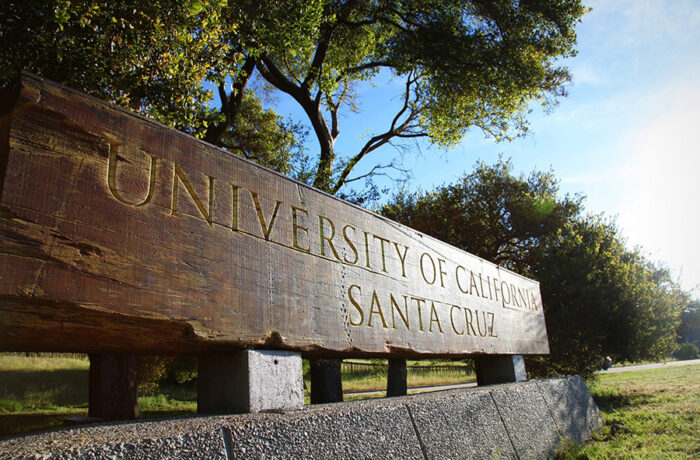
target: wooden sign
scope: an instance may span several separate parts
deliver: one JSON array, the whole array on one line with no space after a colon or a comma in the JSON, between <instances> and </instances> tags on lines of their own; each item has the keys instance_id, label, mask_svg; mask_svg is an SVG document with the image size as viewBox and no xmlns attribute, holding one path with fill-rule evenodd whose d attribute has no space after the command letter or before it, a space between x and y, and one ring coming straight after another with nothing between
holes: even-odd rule
<instances>
[{"instance_id":1,"label":"wooden sign","mask_svg":"<svg viewBox=\"0 0 700 460\"><path fill-rule=\"evenodd\" d=\"M141 353L195 353L214 348L262 346L300 350L308 356L417 355L536 354L549 353L539 284L418 232L285 177L177 131L58 85L25 74L18 89L4 95L0 163L0 350L34 350Z\"/></svg>"}]
</instances>

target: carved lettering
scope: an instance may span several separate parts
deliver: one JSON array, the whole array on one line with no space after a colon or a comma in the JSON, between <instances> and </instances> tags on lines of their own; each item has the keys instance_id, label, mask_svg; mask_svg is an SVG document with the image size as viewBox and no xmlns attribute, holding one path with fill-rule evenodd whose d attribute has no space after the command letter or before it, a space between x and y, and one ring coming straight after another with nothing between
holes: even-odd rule
<instances>
[{"instance_id":1,"label":"carved lettering","mask_svg":"<svg viewBox=\"0 0 700 460\"><path fill-rule=\"evenodd\" d=\"M365 231L364 234L365 251L366 261L366 266L367 268L371 268L370 263L369 240L369 233Z\"/></svg>"},{"instance_id":2,"label":"carved lettering","mask_svg":"<svg viewBox=\"0 0 700 460\"><path fill-rule=\"evenodd\" d=\"M452 305L450 309L450 320L452 328L456 335L460 335L458 336L464 335L464 331L460 332L457 328L455 324L454 316L454 312L455 310L459 311L460 307L455 305Z\"/></svg>"},{"instance_id":3,"label":"carved lettering","mask_svg":"<svg viewBox=\"0 0 700 460\"><path fill-rule=\"evenodd\" d=\"M479 311L477 310L476 309L475 314L478 332L480 337L486 337L486 336L488 332L486 321L486 317L485 312L480 312L482 313L483 323L483 333L482 330L481 323L479 319Z\"/></svg>"},{"instance_id":4,"label":"carved lettering","mask_svg":"<svg viewBox=\"0 0 700 460\"><path fill-rule=\"evenodd\" d=\"M355 235L355 229L352 225L348 224L343 227L343 235L345 240L347 244L350 248L354 255L354 259L350 260L345 256L344 257L345 262L349 264L353 265L357 263L359 259L359 254L356 247L347 233L347 229L351 229Z\"/></svg>"},{"instance_id":5,"label":"carved lettering","mask_svg":"<svg viewBox=\"0 0 700 460\"><path fill-rule=\"evenodd\" d=\"M433 330L433 322L437 323L438 328L440 332L440 333L444 333L442 329L434 302L431 302L430 322L429 331L430 332L434 331Z\"/></svg>"},{"instance_id":6,"label":"carved lettering","mask_svg":"<svg viewBox=\"0 0 700 460\"><path fill-rule=\"evenodd\" d=\"M128 201L121 196L116 186L117 161L118 153L117 155L118 145L110 143L108 145L109 150L108 157L108 172L107 170L108 188L115 199L124 204L137 207L142 206L150 202L153 196L155 188L157 157L148 153L150 160L149 175L148 190L146 196L142 201L134 203Z\"/></svg>"},{"instance_id":7,"label":"carved lettering","mask_svg":"<svg viewBox=\"0 0 700 460\"><path fill-rule=\"evenodd\" d=\"M179 183L183 184L187 192L206 221L212 226L213 221L214 187L215 178L208 176L209 180L208 210L203 204L186 175L178 165L174 163L173 187L172 192L171 215L177 215L179 187Z\"/></svg>"},{"instance_id":8,"label":"carved lettering","mask_svg":"<svg viewBox=\"0 0 700 460\"><path fill-rule=\"evenodd\" d=\"M259 199L258 193L251 191L249 191L253 200L256 212L258 219L264 238L269 241L270 235L274 225L277 215L279 209L282 202L277 199L269 224L266 223L264 215Z\"/></svg>"},{"instance_id":9,"label":"carved lettering","mask_svg":"<svg viewBox=\"0 0 700 460\"><path fill-rule=\"evenodd\" d=\"M424 331L423 327L422 312L422 305L425 301L425 299L418 298L414 297L411 297L411 300L415 301L417 306L418 315L419 323L419 329L422 333Z\"/></svg>"},{"instance_id":10,"label":"carved lettering","mask_svg":"<svg viewBox=\"0 0 700 460\"><path fill-rule=\"evenodd\" d=\"M458 265L455 270L455 274L456 282L458 288L462 293L467 294L469 293L469 290L463 287L460 281L460 277L459 273L460 269L466 274L466 269L462 266Z\"/></svg>"},{"instance_id":11,"label":"carved lettering","mask_svg":"<svg viewBox=\"0 0 700 460\"><path fill-rule=\"evenodd\" d=\"M477 335L473 325L473 316L472 311L468 308L464 308L465 324L465 331L467 335L472 335L476 336ZM471 329L471 334L470 334L469 330Z\"/></svg>"},{"instance_id":12,"label":"carved lettering","mask_svg":"<svg viewBox=\"0 0 700 460\"><path fill-rule=\"evenodd\" d=\"M367 326L372 328L372 319L374 314L378 314L381 320L383 328L388 328L381 307L376 291L373 291L368 322Z\"/></svg>"},{"instance_id":13,"label":"carved lettering","mask_svg":"<svg viewBox=\"0 0 700 460\"><path fill-rule=\"evenodd\" d=\"M420 258L420 269L424 280L430 285L434 284L436 280L437 276L436 269L434 261L431 256L427 253L423 253ZM432 276L430 280L428 278L425 273L424 261L426 257L429 261L432 272Z\"/></svg>"},{"instance_id":14,"label":"carved lettering","mask_svg":"<svg viewBox=\"0 0 700 460\"><path fill-rule=\"evenodd\" d=\"M303 213L308 221L308 211L304 209L291 206L292 212L292 223L293 243L293 247L302 251L306 252L310 252L310 247L306 248L300 246L298 236L298 231L300 230L306 233L308 238L308 228L303 226L299 224L298 219L298 213Z\"/></svg>"},{"instance_id":15,"label":"carved lettering","mask_svg":"<svg viewBox=\"0 0 700 460\"><path fill-rule=\"evenodd\" d=\"M232 230L238 231L239 204L239 194L240 188L234 184L230 184L232 188Z\"/></svg>"},{"instance_id":16,"label":"carved lettering","mask_svg":"<svg viewBox=\"0 0 700 460\"><path fill-rule=\"evenodd\" d=\"M503 281L502 280L500 288L501 286L502 302L503 306L510 304L511 299L511 295L507 282ZM508 294L508 300L506 300L506 294Z\"/></svg>"},{"instance_id":17,"label":"carved lettering","mask_svg":"<svg viewBox=\"0 0 700 460\"><path fill-rule=\"evenodd\" d=\"M402 271L402 275L405 279L406 275L406 266L405 268L406 257L408 250L408 246L404 246L404 250L402 255L398 243L394 242L394 245L401 263Z\"/></svg>"},{"instance_id":18,"label":"carved lettering","mask_svg":"<svg viewBox=\"0 0 700 460\"><path fill-rule=\"evenodd\" d=\"M407 296L403 295L404 303L404 308L405 312L401 311L397 302L393 295L394 294L390 294L391 309L392 317L392 327L396 330L395 314L395 310L399 315L401 320L404 324L407 330L410 330L409 316L408 309L408 303Z\"/></svg>"},{"instance_id":19,"label":"carved lettering","mask_svg":"<svg viewBox=\"0 0 700 460\"><path fill-rule=\"evenodd\" d=\"M360 286L355 285L351 285L348 289L348 298L359 314L359 321L353 321L352 317L350 314L348 320L351 326L361 326L364 320L364 313L359 303L356 299L353 294L353 289L356 289L358 292L358 294L361 294L361 290Z\"/></svg>"},{"instance_id":20,"label":"carved lettering","mask_svg":"<svg viewBox=\"0 0 700 460\"><path fill-rule=\"evenodd\" d=\"M341 260L335 247L332 240L335 235L335 227L332 221L328 218L319 214L319 224L320 246L321 255L326 256L325 246L324 241L326 241L336 259ZM324 221L330 225L330 236L326 236L324 230Z\"/></svg>"},{"instance_id":21,"label":"carved lettering","mask_svg":"<svg viewBox=\"0 0 700 460\"><path fill-rule=\"evenodd\" d=\"M376 235L373 235L375 239L376 239L380 241L381 252L382 264L382 271L387 272L386 267L385 250L385 246L383 245L390 243L390 241L389 240Z\"/></svg>"},{"instance_id":22,"label":"carved lettering","mask_svg":"<svg viewBox=\"0 0 700 460\"><path fill-rule=\"evenodd\" d=\"M444 276L447 274L445 273L443 265L446 261L440 258L438 258L438 269L440 276L440 281L441 287L445 288L444 281Z\"/></svg>"},{"instance_id":23,"label":"carved lettering","mask_svg":"<svg viewBox=\"0 0 700 460\"><path fill-rule=\"evenodd\" d=\"M476 296L480 296L474 273L470 271L470 292L469 290L470 295L473 295L473 291L476 291Z\"/></svg>"}]
</instances>

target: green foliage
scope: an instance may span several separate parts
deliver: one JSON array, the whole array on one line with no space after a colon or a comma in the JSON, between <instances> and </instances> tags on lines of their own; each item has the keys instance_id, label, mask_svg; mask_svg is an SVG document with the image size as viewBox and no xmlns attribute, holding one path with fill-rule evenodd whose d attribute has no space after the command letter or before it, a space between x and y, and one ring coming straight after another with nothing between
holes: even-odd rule
<instances>
[{"instance_id":1,"label":"green foliage","mask_svg":"<svg viewBox=\"0 0 700 460\"><path fill-rule=\"evenodd\" d=\"M570 74L556 62L574 54L575 26L584 11L580 0L550 0L519 2L481 2L469 0L372 1L362 0L288 0L280 2L205 0L158 0L142 3L89 0L11 0L0 12L0 86L5 84L23 68L151 116L163 122L313 184L322 190L337 194L344 185L363 178L350 176L357 164L376 149L422 137L443 148L455 145L470 128L478 128L500 141L526 133L530 101L540 101L549 108L564 92ZM341 111L358 109L355 100L358 83L375 79L382 69L406 84L401 107L357 152L336 153L334 146L340 134ZM290 95L301 106L318 141L318 151L308 158L300 147L300 124L282 121L272 112L263 110L258 99L245 90L258 73L272 88ZM213 107L215 93L201 85L205 79L214 85L221 106ZM378 191L369 184L369 194L355 197L360 202ZM365 179L389 167L391 163L374 168Z\"/></svg>"},{"instance_id":2,"label":"green foliage","mask_svg":"<svg viewBox=\"0 0 700 460\"><path fill-rule=\"evenodd\" d=\"M197 377L197 359L193 357L175 357L153 356L139 356L137 360L137 379L138 391L140 395L153 395L159 390L164 383L184 384L194 381Z\"/></svg>"},{"instance_id":3,"label":"green foliage","mask_svg":"<svg viewBox=\"0 0 700 460\"><path fill-rule=\"evenodd\" d=\"M627 250L615 225L599 217L579 217L558 230L541 255L541 259L532 270L532 274L540 283L551 352L548 357L528 361L529 370L536 375L551 375L576 373L586 377L591 376L605 356L611 356L615 362L658 359L669 355L674 346L675 332L680 312L688 302L687 295L671 280L667 269L646 259L638 249Z\"/></svg>"},{"instance_id":4,"label":"green foliage","mask_svg":"<svg viewBox=\"0 0 700 460\"><path fill-rule=\"evenodd\" d=\"M307 131L303 126L284 120L272 110L263 108L259 99L255 97L253 92L248 90L244 94L241 107L234 119L234 123L225 131L220 140L221 145L228 150L262 165L305 182L309 179L305 172L308 168L309 159L302 145L302 140L307 136Z\"/></svg>"},{"instance_id":5,"label":"green foliage","mask_svg":"<svg viewBox=\"0 0 700 460\"><path fill-rule=\"evenodd\" d=\"M172 362L174 358L157 356L139 356L137 359L137 386L139 395L153 395L158 389L159 382L166 377L169 366Z\"/></svg>"},{"instance_id":6,"label":"green foliage","mask_svg":"<svg viewBox=\"0 0 700 460\"><path fill-rule=\"evenodd\" d=\"M415 2L383 1L384 2L348 1L314 3L314 15L308 15L303 22L311 34L308 41L297 40L292 43L263 34L257 67L262 76L276 88L292 96L305 111L319 142L319 159L314 181L316 187L335 193L345 184L352 181L349 173L366 155L390 142L427 136L436 145L449 147L456 144L470 128L476 127L499 140L511 138L526 132L528 103L538 99L548 106L565 93L564 88L569 79L568 71L555 63L556 59L573 55L575 40L574 27L585 10L578 0L529 2L477 2L461 0L423 0ZM358 82L373 80L381 69L385 69L406 83L403 104L392 120L387 120L385 131L375 131L361 150L342 157L332 147L340 133L338 113L342 108L355 109L354 92ZM336 160L341 160L343 167L336 169Z\"/></svg>"},{"instance_id":7,"label":"green foliage","mask_svg":"<svg viewBox=\"0 0 700 460\"><path fill-rule=\"evenodd\" d=\"M220 38L235 25L225 25L220 20L225 2L201 0L160 0L139 4L137 8L129 2L107 2L96 0L23 0L12 1L0 10L0 33L4 44L0 53L0 81L4 85L22 69L28 70L139 112L146 113L162 122L184 129L194 124L210 110L206 105L212 94L200 85L212 66L217 64L229 52L228 45Z\"/></svg>"},{"instance_id":8,"label":"green foliage","mask_svg":"<svg viewBox=\"0 0 700 460\"><path fill-rule=\"evenodd\" d=\"M690 342L700 343L700 301L695 300L690 302L686 309L685 308L681 314L680 323L678 330L678 339L679 343Z\"/></svg>"},{"instance_id":9,"label":"green foliage","mask_svg":"<svg viewBox=\"0 0 700 460\"><path fill-rule=\"evenodd\" d=\"M209 130L227 119L227 114L212 106L214 93L202 85L205 79L218 82L237 77L244 56L228 38L238 35L239 26L223 0L161 0L134 5L130 2L107 2L96 0L9 1L7 8L0 9L0 32L4 45L0 50L0 87L6 86L24 69L146 115L198 137L206 137ZM247 92L237 112L222 129L218 138L207 140L284 173L304 178L307 159L301 146L305 131L296 124L284 122L273 112L262 108L258 99Z\"/></svg>"},{"instance_id":10,"label":"green foliage","mask_svg":"<svg viewBox=\"0 0 700 460\"><path fill-rule=\"evenodd\" d=\"M679 345L677 349L673 355L675 359L682 360L689 360L698 358L698 348L695 344L691 343L684 343Z\"/></svg>"},{"instance_id":11,"label":"green foliage","mask_svg":"<svg viewBox=\"0 0 700 460\"><path fill-rule=\"evenodd\" d=\"M192 382L197 378L198 372L198 367L197 358L193 357L178 357L173 359L167 367L166 375L166 381L182 384Z\"/></svg>"},{"instance_id":12,"label":"green foliage","mask_svg":"<svg viewBox=\"0 0 700 460\"><path fill-rule=\"evenodd\" d=\"M499 160L494 166L479 163L473 172L452 185L440 187L432 192L417 194L399 194L381 210L382 214L484 258L539 281L551 351L549 356L527 359L527 368L530 375L543 376L575 374L590 378L608 354L617 362L662 358L673 350L679 315L688 303L688 296L671 280L667 269L645 258L639 249L628 250L615 225L600 216L584 217L581 197L558 197L558 184L552 173L534 172L527 176L512 176L510 163Z\"/></svg>"},{"instance_id":13,"label":"green foliage","mask_svg":"<svg viewBox=\"0 0 700 460\"><path fill-rule=\"evenodd\" d=\"M477 164L473 172L461 178L454 184L442 186L429 193L414 194L400 193L380 211L383 215L498 264L519 271L527 271L532 264L545 239L549 237L568 221L580 213L582 199L578 197L557 198L558 184L551 172L534 171L527 177L513 177L511 161L500 160L491 167L483 162Z\"/></svg>"}]
</instances>

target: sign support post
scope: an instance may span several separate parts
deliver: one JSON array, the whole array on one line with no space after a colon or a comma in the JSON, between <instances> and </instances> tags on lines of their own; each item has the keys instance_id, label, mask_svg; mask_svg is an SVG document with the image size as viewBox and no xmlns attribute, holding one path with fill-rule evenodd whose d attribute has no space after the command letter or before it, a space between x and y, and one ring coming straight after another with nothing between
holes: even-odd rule
<instances>
[{"instance_id":1,"label":"sign support post","mask_svg":"<svg viewBox=\"0 0 700 460\"><path fill-rule=\"evenodd\" d=\"M138 418L139 414L137 394L136 367L136 357L129 355L99 354L90 354L88 416L105 420L125 420Z\"/></svg>"},{"instance_id":2,"label":"sign support post","mask_svg":"<svg viewBox=\"0 0 700 460\"><path fill-rule=\"evenodd\" d=\"M525 368L524 359L522 355L489 355L475 358L475 370L477 378L477 386L488 385L503 383L518 382L527 381L527 376Z\"/></svg>"}]
</instances>

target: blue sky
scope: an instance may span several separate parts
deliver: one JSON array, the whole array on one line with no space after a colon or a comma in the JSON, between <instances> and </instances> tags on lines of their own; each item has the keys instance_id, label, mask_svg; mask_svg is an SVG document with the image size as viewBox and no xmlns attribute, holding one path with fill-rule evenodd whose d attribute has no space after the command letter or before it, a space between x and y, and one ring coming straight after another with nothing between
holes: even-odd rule
<instances>
[{"instance_id":1,"label":"blue sky","mask_svg":"<svg viewBox=\"0 0 700 460\"><path fill-rule=\"evenodd\" d=\"M593 8L577 27L579 55L567 62L574 79L568 95L549 116L537 110L531 114L531 132L527 137L508 143L496 143L476 131L469 133L459 146L447 152L422 146L420 154L407 153L403 165L412 171L411 189L429 190L438 185L455 181L462 174L471 170L476 161L496 162L499 154L512 159L516 172L528 173L534 169L552 170L561 181L561 193L584 194L587 212L615 216L629 246L640 245L652 259L664 261L686 289L695 289L694 296L700 298L700 270L700 219L699 214L700 176L700 0L591 0L584 3ZM391 106L398 104L399 81L372 89L363 89L358 113L341 118L341 134L337 146L338 150L357 151L370 131L381 131L391 119ZM395 155L395 151L389 147L361 163L358 172ZM298 114L282 94L274 108L281 114ZM317 147L312 136L308 144L312 152Z\"/></svg>"}]
</instances>

